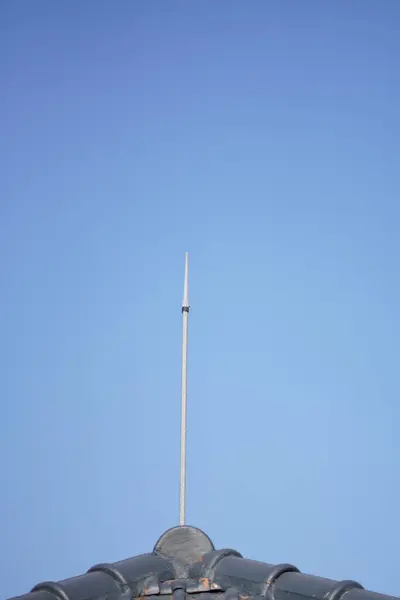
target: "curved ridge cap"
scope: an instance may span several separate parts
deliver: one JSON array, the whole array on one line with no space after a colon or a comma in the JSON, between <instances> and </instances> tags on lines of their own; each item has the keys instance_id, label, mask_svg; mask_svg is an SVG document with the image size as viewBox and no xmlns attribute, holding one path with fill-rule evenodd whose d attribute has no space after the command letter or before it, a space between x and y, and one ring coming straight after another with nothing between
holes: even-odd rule
<instances>
[{"instance_id":1,"label":"curved ridge cap","mask_svg":"<svg viewBox=\"0 0 400 600\"><path fill-rule=\"evenodd\" d=\"M176 575L175 569L172 560L167 556L151 552L138 555L109 564L105 564L105 568L110 568L110 576L112 572L114 577L119 577L119 581L133 589L133 587L140 589L141 584L148 579L164 580L174 579ZM104 567L101 563L100 568Z\"/></svg>"},{"instance_id":2,"label":"curved ridge cap","mask_svg":"<svg viewBox=\"0 0 400 600\"><path fill-rule=\"evenodd\" d=\"M32 593L38 591L44 591L49 592L56 596L60 600L69 600L69 598L65 591L59 583L51 581L46 581L35 585L30 592Z\"/></svg>"},{"instance_id":3,"label":"curved ridge cap","mask_svg":"<svg viewBox=\"0 0 400 600\"><path fill-rule=\"evenodd\" d=\"M185 525L178 525L170 528L163 533L158 539L153 549L153 553L157 555L162 555L162 552L160 551L161 543L165 540L172 534L179 531L188 530L199 535L199 538L203 538L210 545L211 551L215 551L215 547L212 541L209 537L204 531L199 528L193 526Z\"/></svg>"},{"instance_id":4,"label":"curved ridge cap","mask_svg":"<svg viewBox=\"0 0 400 600\"><path fill-rule=\"evenodd\" d=\"M281 563L274 566L271 572L265 582L261 595L263 598L267 598L273 600L273 587L275 583L282 574L290 572L300 573L299 569L293 565L288 563Z\"/></svg>"},{"instance_id":5,"label":"curved ridge cap","mask_svg":"<svg viewBox=\"0 0 400 600\"><path fill-rule=\"evenodd\" d=\"M133 556L111 563L105 563L106 566L110 566L112 569L117 570L119 566L130 564L139 563L140 559L144 560L146 559L158 561L161 563L161 561L166 565L171 566L171 562L169 559L169 557L162 554L157 553L153 552L143 553ZM100 566L103 566L103 563L100 563Z\"/></svg>"},{"instance_id":6,"label":"curved ridge cap","mask_svg":"<svg viewBox=\"0 0 400 600\"><path fill-rule=\"evenodd\" d=\"M107 574L115 580L117 584L124 586L128 583L123 575L110 563L97 563L87 570L87 574L97 572L101 572Z\"/></svg>"},{"instance_id":7,"label":"curved ridge cap","mask_svg":"<svg viewBox=\"0 0 400 600\"><path fill-rule=\"evenodd\" d=\"M326 600L339 600L345 594L349 591L354 589L358 589L363 590L365 589L361 584L355 581L351 580L344 580L336 583L332 591L327 595Z\"/></svg>"},{"instance_id":8,"label":"curved ridge cap","mask_svg":"<svg viewBox=\"0 0 400 600\"><path fill-rule=\"evenodd\" d=\"M217 566L219 562L228 557L233 556L239 558L243 558L242 554L235 550L228 548L224 548L226 549L216 550L204 556L204 572L210 574L213 569Z\"/></svg>"}]
</instances>

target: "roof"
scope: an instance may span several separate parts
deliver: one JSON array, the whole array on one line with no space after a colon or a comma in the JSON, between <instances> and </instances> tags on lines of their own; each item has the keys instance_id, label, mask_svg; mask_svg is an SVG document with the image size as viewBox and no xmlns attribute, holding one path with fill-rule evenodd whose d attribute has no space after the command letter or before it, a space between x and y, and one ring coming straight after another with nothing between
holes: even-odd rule
<instances>
[{"instance_id":1,"label":"roof","mask_svg":"<svg viewBox=\"0 0 400 600\"><path fill-rule=\"evenodd\" d=\"M38 584L28 593L13 599L20 600L253 600L388 600L392 597L364 590L361 585L353 581L335 581L301 573L295 566L288 564L273 565L243 558L237 551L229 549L216 550L209 537L199 529L187 526L180 526L169 530L161 536L151 553L139 555L119 562L98 564L90 568L86 574L58 582L46 582Z\"/></svg>"}]
</instances>

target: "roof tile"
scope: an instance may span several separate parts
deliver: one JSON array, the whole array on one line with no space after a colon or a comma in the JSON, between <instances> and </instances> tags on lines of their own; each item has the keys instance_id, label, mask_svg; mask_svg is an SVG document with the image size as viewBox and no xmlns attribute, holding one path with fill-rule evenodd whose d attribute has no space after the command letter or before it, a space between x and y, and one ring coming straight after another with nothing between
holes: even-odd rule
<instances>
[{"instance_id":1,"label":"roof tile","mask_svg":"<svg viewBox=\"0 0 400 600\"><path fill-rule=\"evenodd\" d=\"M172 600L345 600L378 600L396 600L391 596L386 596L364 590L361 585L353 581L338 582L300 573L297 568L290 564L273 565L243 558L238 552L229 549L215 550L213 543L205 533L194 527L183 526L171 529L162 535L156 544L152 553L141 555L111 564L105 563L93 566L86 574L57 582L46 582L36 585L31 592L9 600L162 600L162 596Z\"/></svg>"}]
</instances>

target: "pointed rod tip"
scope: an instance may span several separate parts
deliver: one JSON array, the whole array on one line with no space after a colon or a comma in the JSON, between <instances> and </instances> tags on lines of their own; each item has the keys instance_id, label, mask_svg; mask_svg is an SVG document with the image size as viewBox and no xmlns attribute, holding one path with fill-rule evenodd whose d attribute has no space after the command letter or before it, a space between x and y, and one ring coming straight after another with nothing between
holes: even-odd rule
<instances>
[{"instance_id":1,"label":"pointed rod tip","mask_svg":"<svg viewBox=\"0 0 400 600\"><path fill-rule=\"evenodd\" d=\"M184 287L184 291L183 295L182 308L189 308L189 299L188 278L188 257L189 255L187 251L185 254L185 268Z\"/></svg>"}]
</instances>

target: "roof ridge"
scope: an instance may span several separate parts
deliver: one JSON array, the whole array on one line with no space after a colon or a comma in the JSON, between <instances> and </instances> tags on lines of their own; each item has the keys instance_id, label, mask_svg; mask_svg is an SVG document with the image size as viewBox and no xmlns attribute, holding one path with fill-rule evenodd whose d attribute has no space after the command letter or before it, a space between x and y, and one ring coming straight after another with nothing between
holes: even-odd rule
<instances>
[{"instance_id":1,"label":"roof ridge","mask_svg":"<svg viewBox=\"0 0 400 600\"><path fill-rule=\"evenodd\" d=\"M90 568L85 574L58 582L48 581L38 584L28 593L9 600L145 600L155 600L161 596L169 596L169 600L195 600L203 600L203 593L208 600L221 600L221 593L225 600L332 600L371 600L395 600L395 596L387 596L368 591L355 581L336 581L300 573L295 566L288 564L274 565L244 558L239 552L229 549L216 550L210 538L200 528L180 526L168 530L157 541L152 552L135 556L115 563L100 563Z\"/></svg>"}]
</instances>

